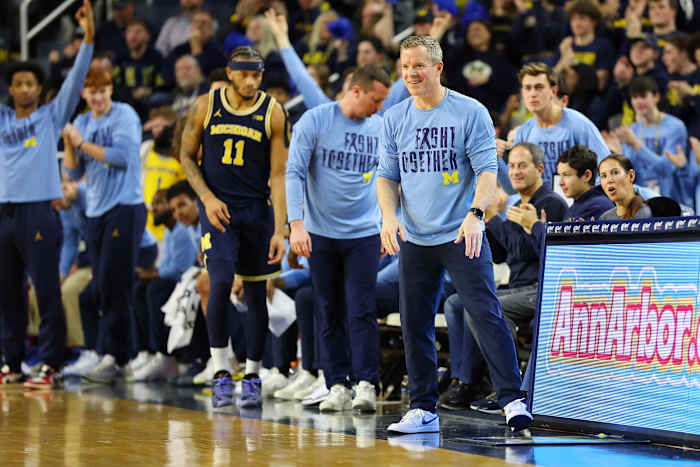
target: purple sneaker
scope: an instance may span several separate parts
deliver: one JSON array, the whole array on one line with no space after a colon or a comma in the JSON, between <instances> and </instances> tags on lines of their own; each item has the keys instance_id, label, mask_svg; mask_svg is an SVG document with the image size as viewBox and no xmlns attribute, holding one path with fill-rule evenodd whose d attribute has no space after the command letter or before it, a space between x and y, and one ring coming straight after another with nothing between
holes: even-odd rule
<instances>
[{"instance_id":1,"label":"purple sneaker","mask_svg":"<svg viewBox=\"0 0 700 467\"><path fill-rule=\"evenodd\" d=\"M260 407L262 404L261 381L257 374L246 374L242 380L242 390L238 405L243 408Z\"/></svg>"},{"instance_id":2,"label":"purple sneaker","mask_svg":"<svg viewBox=\"0 0 700 467\"><path fill-rule=\"evenodd\" d=\"M216 374L213 380L212 406L215 408L231 405L233 404L234 391L233 388L233 381L230 374L224 370Z\"/></svg>"}]
</instances>

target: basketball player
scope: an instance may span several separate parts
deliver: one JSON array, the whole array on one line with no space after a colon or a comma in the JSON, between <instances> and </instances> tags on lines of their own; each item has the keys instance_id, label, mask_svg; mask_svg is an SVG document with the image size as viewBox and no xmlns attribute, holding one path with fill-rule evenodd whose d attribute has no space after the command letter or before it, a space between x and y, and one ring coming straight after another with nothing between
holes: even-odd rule
<instances>
[{"instance_id":1,"label":"basketball player","mask_svg":"<svg viewBox=\"0 0 700 467\"><path fill-rule=\"evenodd\" d=\"M262 56L253 47L241 46L232 52L227 68L229 85L198 98L189 112L182 140L180 156L185 174L200 198L200 218L202 226L202 252L210 277L210 297L207 306L207 320L212 356L216 368L212 403L216 407L232 404L233 393L228 348L227 303L235 273L244 281L244 302L247 308L244 319L247 346L245 375L242 382L241 407L255 407L262 403L259 373L268 324L266 301L266 280L280 274L279 264L285 254L284 233L286 214L284 181L288 142L288 128L284 111L274 98L259 90L264 68ZM201 143L203 150L201 169L197 163L197 153Z\"/></svg>"},{"instance_id":2,"label":"basketball player","mask_svg":"<svg viewBox=\"0 0 700 467\"><path fill-rule=\"evenodd\" d=\"M438 401L434 316L441 278L446 268L458 293L474 321L476 338L487 361L500 404L504 408L508 425L516 431L528 427L532 418L525 407L514 345L495 293L491 252L484 233L484 211L495 193L497 164L494 127L484 105L440 85L440 76L444 66L439 42L427 36L411 36L402 42L400 49L403 78L411 97L392 107L384 114L384 127L377 184L378 198L383 218L382 245L390 255L399 254L400 311L409 381L410 409L399 422L390 425L387 430L402 433L436 432L440 430L436 407ZM401 187L402 227L396 215L399 183Z\"/></svg>"},{"instance_id":3,"label":"basketball player","mask_svg":"<svg viewBox=\"0 0 700 467\"><path fill-rule=\"evenodd\" d=\"M60 292L59 261L62 230L59 215L51 206L51 201L62 197L56 149L61 131L75 110L92 55L94 44L94 20L90 0L85 0L75 16L85 34L74 65L54 100L49 104L39 107L45 76L40 66L27 62L18 63L8 70L7 79L14 109L0 105L0 317L2 321L2 352L6 360L0 369L0 385L20 381L27 324L24 284L25 271L31 278L36 290L41 323L39 333L39 355L44 364L38 377L26 383L28 387L51 387L60 383L60 370L63 365L66 327Z\"/></svg>"}]
</instances>

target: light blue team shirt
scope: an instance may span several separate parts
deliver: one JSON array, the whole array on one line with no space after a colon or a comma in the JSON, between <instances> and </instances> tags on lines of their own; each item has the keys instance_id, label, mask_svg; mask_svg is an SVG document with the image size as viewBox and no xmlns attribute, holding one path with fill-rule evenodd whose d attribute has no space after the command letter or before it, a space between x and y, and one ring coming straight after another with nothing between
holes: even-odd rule
<instances>
[{"instance_id":1,"label":"light blue team shirt","mask_svg":"<svg viewBox=\"0 0 700 467\"><path fill-rule=\"evenodd\" d=\"M677 168L665 155L665 149L675 154L679 145L687 155L686 147L688 138L686 126L680 119L668 114L663 114L660 124L647 127L641 122L634 123L630 128L642 143L641 149L636 152L630 144L622 143L622 153L632 161L635 171L635 183L653 189L656 184L662 196L670 197L682 204L692 207L695 189L686 183L691 179L696 165L694 159L690 159L684 168Z\"/></svg>"},{"instance_id":2,"label":"light blue team shirt","mask_svg":"<svg viewBox=\"0 0 700 467\"><path fill-rule=\"evenodd\" d=\"M455 240L460 226L469 211L475 192L477 177L484 172L498 172L494 127L485 107L477 101L448 89L445 97L436 107L426 110L419 109L414 105L413 98L409 98L394 106L385 113L378 176L401 184L401 205L404 229L408 240L418 245L433 246Z\"/></svg>"},{"instance_id":3,"label":"light blue team shirt","mask_svg":"<svg viewBox=\"0 0 700 467\"><path fill-rule=\"evenodd\" d=\"M197 249L192 240L191 234L189 229L183 226L180 222L177 221L172 231L166 228L164 232L163 250L161 262L157 269L161 278L179 281L182 274L190 267L194 264L197 254Z\"/></svg>"},{"instance_id":4,"label":"light blue team shirt","mask_svg":"<svg viewBox=\"0 0 700 467\"><path fill-rule=\"evenodd\" d=\"M150 232L148 229L144 229L144 232L142 236L139 248L146 248L157 244L157 241L155 237Z\"/></svg>"},{"instance_id":5,"label":"light blue team shirt","mask_svg":"<svg viewBox=\"0 0 700 467\"><path fill-rule=\"evenodd\" d=\"M376 195L375 175L378 158L379 141L382 128L382 118L376 115L363 119L350 119L341 112L339 103L331 102L308 110L295 125L290 146L286 172L286 195L289 222L302 219L308 232L325 237L342 239L363 237L379 234L381 218Z\"/></svg>"},{"instance_id":6,"label":"light blue team shirt","mask_svg":"<svg viewBox=\"0 0 700 467\"><path fill-rule=\"evenodd\" d=\"M90 112L78 116L74 121L74 125L86 141L105 147L105 162L101 162L78 150L79 168L68 171L73 179L78 179L86 172L87 196L87 217L99 217L117 205L134 205L143 203L143 195L141 185L141 166L139 154L142 130L138 115L128 104L113 102L109 111L102 117L95 119Z\"/></svg>"},{"instance_id":7,"label":"light blue team shirt","mask_svg":"<svg viewBox=\"0 0 700 467\"><path fill-rule=\"evenodd\" d=\"M63 276L67 276L71 267L75 262L78 257L80 241L87 239L86 230L86 192L84 183L78 183L78 196L69 209L59 211L63 232L63 239L60 256L59 271Z\"/></svg>"},{"instance_id":8,"label":"light blue team shirt","mask_svg":"<svg viewBox=\"0 0 700 467\"><path fill-rule=\"evenodd\" d=\"M556 124L548 128L542 128L537 125L536 118L532 117L516 131L514 145L521 142L527 142L536 144L542 148L545 154L544 169L542 176L543 182L551 183L556 170L558 156L571 147L578 144L586 146L598 156L598 162L609 155L610 151L597 128L590 120L578 111L563 107L562 119ZM507 175L507 164L499 157L499 181L507 192L514 193Z\"/></svg>"},{"instance_id":9,"label":"light blue team shirt","mask_svg":"<svg viewBox=\"0 0 700 467\"><path fill-rule=\"evenodd\" d=\"M11 202L35 202L62 198L57 153L57 145L62 129L66 125L77 106L93 52L93 45L82 43L73 66L53 101L40 107L26 118L17 119L14 109L0 104L0 203Z\"/></svg>"}]
</instances>

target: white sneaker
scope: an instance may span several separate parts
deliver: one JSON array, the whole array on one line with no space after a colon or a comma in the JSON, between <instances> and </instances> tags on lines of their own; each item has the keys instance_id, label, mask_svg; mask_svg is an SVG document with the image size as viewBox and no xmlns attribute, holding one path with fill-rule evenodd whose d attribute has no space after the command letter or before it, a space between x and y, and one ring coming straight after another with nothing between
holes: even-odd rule
<instances>
[{"instance_id":1,"label":"white sneaker","mask_svg":"<svg viewBox=\"0 0 700 467\"><path fill-rule=\"evenodd\" d=\"M274 398L285 400L295 400L295 395L298 391L307 389L312 385L313 385L317 378L315 377L308 371L301 369L293 381L285 387L274 392Z\"/></svg>"},{"instance_id":2,"label":"white sneaker","mask_svg":"<svg viewBox=\"0 0 700 467\"><path fill-rule=\"evenodd\" d=\"M376 412L376 391L374 385L366 381L360 381L355 390L355 396L352 402L352 409L361 411L372 412Z\"/></svg>"},{"instance_id":3,"label":"white sneaker","mask_svg":"<svg viewBox=\"0 0 700 467\"><path fill-rule=\"evenodd\" d=\"M321 369L320 371L319 369L318 376L314 382L310 385L305 388L300 389L294 393L293 398L295 400L302 401L315 392L320 387L326 388L327 393L328 391L326 387L325 378Z\"/></svg>"},{"instance_id":4,"label":"white sneaker","mask_svg":"<svg viewBox=\"0 0 700 467\"><path fill-rule=\"evenodd\" d=\"M527 409L523 399L517 399L507 404L504 408L505 418L506 416L506 422L513 432L524 430L530 426L533 418Z\"/></svg>"},{"instance_id":5,"label":"white sneaker","mask_svg":"<svg viewBox=\"0 0 700 467\"><path fill-rule=\"evenodd\" d=\"M166 379L173 376L177 371L177 363L173 356L167 356L159 352L154 356L144 365L139 368L134 370L133 375L133 382L139 382L156 381Z\"/></svg>"},{"instance_id":6,"label":"white sneaker","mask_svg":"<svg viewBox=\"0 0 700 467\"><path fill-rule=\"evenodd\" d=\"M327 387L324 379L321 375L316 381L312 387L313 389L311 393L301 400L302 406L308 407L313 406L319 404L325 400L328 396L330 392ZM295 399L297 398L298 392L295 395Z\"/></svg>"},{"instance_id":7,"label":"white sneaker","mask_svg":"<svg viewBox=\"0 0 700 467\"><path fill-rule=\"evenodd\" d=\"M262 383L261 394L263 398L272 398L274 393L279 390L284 388L289 385L289 380L286 376L281 373L277 367L273 367L268 373L264 380L261 379Z\"/></svg>"},{"instance_id":8,"label":"white sneaker","mask_svg":"<svg viewBox=\"0 0 700 467\"><path fill-rule=\"evenodd\" d=\"M77 360L70 365L65 367L63 371L64 376L82 376L85 372L94 367L99 363L100 359L99 355L93 350L83 350Z\"/></svg>"},{"instance_id":9,"label":"white sneaker","mask_svg":"<svg viewBox=\"0 0 700 467\"><path fill-rule=\"evenodd\" d=\"M125 381L128 382L136 382L135 376L137 372L141 372L152 363L156 356L155 354L151 354L146 352L137 363L136 359L140 358L137 356L136 358L125 365L124 369L123 369Z\"/></svg>"},{"instance_id":10,"label":"white sneaker","mask_svg":"<svg viewBox=\"0 0 700 467\"><path fill-rule=\"evenodd\" d=\"M206 365L205 369L193 377L193 384L198 386L211 384L210 383L213 378L216 371L214 367L214 363L213 358L210 357Z\"/></svg>"},{"instance_id":11,"label":"white sneaker","mask_svg":"<svg viewBox=\"0 0 700 467\"><path fill-rule=\"evenodd\" d=\"M336 384L331 388L330 392L324 401L320 403L319 408L320 412L329 411L341 411L350 409L352 405L352 393L350 389L341 384Z\"/></svg>"},{"instance_id":12,"label":"white sneaker","mask_svg":"<svg viewBox=\"0 0 700 467\"><path fill-rule=\"evenodd\" d=\"M409 434L420 433L439 432L439 419L438 415L421 409L412 409L407 412L399 422L390 424L387 429L389 431Z\"/></svg>"},{"instance_id":13,"label":"white sneaker","mask_svg":"<svg viewBox=\"0 0 700 467\"><path fill-rule=\"evenodd\" d=\"M106 384L110 384L120 375L121 371L120 367L116 363L116 359L111 355L108 354L104 355L96 366L90 370L84 373L83 378L89 381Z\"/></svg>"},{"instance_id":14,"label":"white sneaker","mask_svg":"<svg viewBox=\"0 0 700 467\"><path fill-rule=\"evenodd\" d=\"M147 351L140 351L135 358L130 361L127 365L128 368L135 372L135 371L144 366L154 357Z\"/></svg>"}]
</instances>

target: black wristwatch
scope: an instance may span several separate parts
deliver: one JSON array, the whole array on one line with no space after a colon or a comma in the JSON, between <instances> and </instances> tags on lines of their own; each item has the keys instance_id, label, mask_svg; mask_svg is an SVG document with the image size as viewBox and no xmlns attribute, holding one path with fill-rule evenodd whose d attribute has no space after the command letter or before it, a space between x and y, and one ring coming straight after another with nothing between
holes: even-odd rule
<instances>
[{"instance_id":1,"label":"black wristwatch","mask_svg":"<svg viewBox=\"0 0 700 467\"><path fill-rule=\"evenodd\" d=\"M484 213L481 209L474 207L473 207L469 209L469 212L473 213L480 221L483 221L484 217Z\"/></svg>"}]
</instances>

